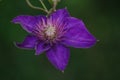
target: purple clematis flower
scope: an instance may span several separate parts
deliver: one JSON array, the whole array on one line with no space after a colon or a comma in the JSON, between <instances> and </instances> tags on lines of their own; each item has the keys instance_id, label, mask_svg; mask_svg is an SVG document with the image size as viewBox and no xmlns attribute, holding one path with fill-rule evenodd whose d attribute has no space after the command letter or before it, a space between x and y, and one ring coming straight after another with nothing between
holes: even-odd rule
<instances>
[{"instance_id":1,"label":"purple clematis flower","mask_svg":"<svg viewBox=\"0 0 120 80\"><path fill-rule=\"evenodd\" d=\"M83 22L83 21L70 16L67 10L65 9L60 9L50 15L49 17L38 15L40 16L19 15L21 16L19 16L15 17L12 22L20 24L24 30L26 30L29 34L22 43L16 43L17 47L27 49L35 49L36 52L35 55L39 55L43 53L44 52L46 52L46 55L49 61L58 69L62 71L65 69L68 63L70 56L70 52L68 47L83 48L88 48L93 46L96 42L96 38L88 31Z\"/></svg>"}]
</instances>

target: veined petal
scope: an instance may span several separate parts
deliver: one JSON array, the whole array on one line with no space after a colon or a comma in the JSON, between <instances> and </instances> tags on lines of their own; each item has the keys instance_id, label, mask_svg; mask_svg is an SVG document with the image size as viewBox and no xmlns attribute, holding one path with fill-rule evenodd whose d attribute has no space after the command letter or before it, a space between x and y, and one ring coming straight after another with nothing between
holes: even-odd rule
<instances>
[{"instance_id":1,"label":"veined petal","mask_svg":"<svg viewBox=\"0 0 120 80\"><path fill-rule=\"evenodd\" d=\"M69 50L68 48L60 44L58 44L56 45L49 50L48 50L46 54L48 58L49 61L58 69L62 71L64 71L64 70L66 67L68 63L70 55Z\"/></svg>"},{"instance_id":2,"label":"veined petal","mask_svg":"<svg viewBox=\"0 0 120 80\"><path fill-rule=\"evenodd\" d=\"M36 23L40 25L42 25L42 26L47 24L47 17L42 15L36 15L38 16L34 16L36 17L36 21L38 21Z\"/></svg>"},{"instance_id":3,"label":"veined petal","mask_svg":"<svg viewBox=\"0 0 120 80\"><path fill-rule=\"evenodd\" d=\"M34 48L36 44L38 39L34 36L32 35L28 35L24 40L22 43L16 43L16 46L20 48L29 49L33 49Z\"/></svg>"},{"instance_id":4,"label":"veined petal","mask_svg":"<svg viewBox=\"0 0 120 80\"><path fill-rule=\"evenodd\" d=\"M70 17L69 12L68 13L67 9L60 9L50 15L50 21L54 24L58 25L59 27L60 23L63 23L66 18L69 17Z\"/></svg>"},{"instance_id":5,"label":"veined petal","mask_svg":"<svg viewBox=\"0 0 120 80\"><path fill-rule=\"evenodd\" d=\"M71 46L77 48L88 48L92 46L96 43L96 38L88 31L83 22L83 21L80 20L72 17L70 18L68 18L67 22L68 20L68 27L67 25L68 30L64 36L65 36L65 38L62 43L68 46Z\"/></svg>"},{"instance_id":6,"label":"veined petal","mask_svg":"<svg viewBox=\"0 0 120 80\"><path fill-rule=\"evenodd\" d=\"M46 50L50 49L50 45L45 43L42 41L38 43L35 48L36 51L35 55L39 55L45 51L48 51Z\"/></svg>"},{"instance_id":7,"label":"veined petal","mask_svg":"<svg viewBox=\"0 0 120 80\"><path fill-rule=\"evenodd\" d=\"M20 24L24 30L25 30L30 33L32 33L32 32L38 23L40 24L41 23L42 24L41 20L42 22L45 18L45 16L33 16L25 15L21 15L16 17L12 20L13 23Z\"/></svg>"}]
</instances>

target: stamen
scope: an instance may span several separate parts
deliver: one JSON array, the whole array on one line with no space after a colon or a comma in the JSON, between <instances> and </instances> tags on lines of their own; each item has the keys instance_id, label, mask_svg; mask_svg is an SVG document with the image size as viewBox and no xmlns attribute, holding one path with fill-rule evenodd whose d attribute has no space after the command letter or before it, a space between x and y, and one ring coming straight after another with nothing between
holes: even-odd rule
<instances>
[{"instance_id":1,"label":"stamen","mask_svg":"<svg viewBox=\"0 0 120 80\"><path fill-rule=\"evenodd\" d=\"M49 28L48 26L45 32L46 36L53 38L55 35L55 31L56 33L55 27L50 26Z\"/></svg>"}]
</instances>

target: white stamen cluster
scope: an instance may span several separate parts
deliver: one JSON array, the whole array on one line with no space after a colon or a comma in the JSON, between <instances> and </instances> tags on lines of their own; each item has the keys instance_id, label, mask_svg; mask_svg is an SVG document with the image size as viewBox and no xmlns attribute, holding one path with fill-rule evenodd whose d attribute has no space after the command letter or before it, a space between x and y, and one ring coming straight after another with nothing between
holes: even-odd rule
<instances>
[{"instance_id":1,"label":"white stamen cluster","mask_svg":"<svg viewBox=\"0 0 120 80\"><path fill-rule=\"evenodd\" d=\"M46 36L50 37L51 38L55 37L56 30L55 27L51 26L50 26L46 28L45 32Z\"/></svg>"}]
</instances>

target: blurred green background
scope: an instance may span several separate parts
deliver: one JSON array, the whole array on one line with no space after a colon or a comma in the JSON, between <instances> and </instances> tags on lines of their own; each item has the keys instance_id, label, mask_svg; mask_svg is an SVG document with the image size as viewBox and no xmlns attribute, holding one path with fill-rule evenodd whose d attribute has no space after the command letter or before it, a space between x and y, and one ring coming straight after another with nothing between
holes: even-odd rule
<instances>
[{"instance_id":1,"label":"blurred green background","mask_svg":"<svg viewBox=\"0 0 120 80\"><path fill-rule=\"evenodd\" d=\"M20 15L26 14L31 15L36 15L45 14L40 11L31 8L26 4L25 0L0 0L0 80L120 80L120 5L119 0L62 0L62 1L58 6L58 8L63 8L66 6L72 16L76 17L83 20L90 31L98 40L100 40L94 47L87 49L79 49L71 48L71 55L69 63L66 69L64 74L53 67L47 59L45 55L43 54L39 56L35 56L34 54L34 50L24 50L16 48L13 43L15 41L21 42L28 33L26 32L18 25L13 24L11 21L15 16ZM41 4L36 0L31 0L31 1L34 5L38 6ZM44 0L48 7L51 6L46 2L48 1Z\"/></svg>"}]
</instances>

